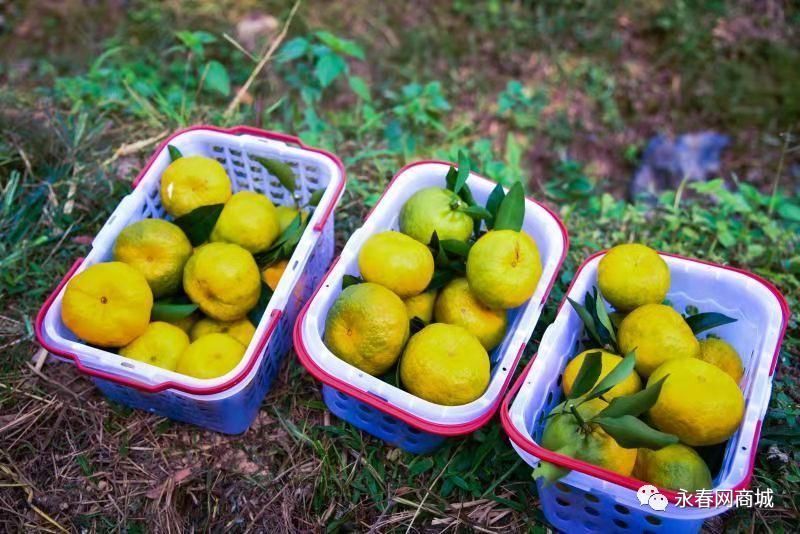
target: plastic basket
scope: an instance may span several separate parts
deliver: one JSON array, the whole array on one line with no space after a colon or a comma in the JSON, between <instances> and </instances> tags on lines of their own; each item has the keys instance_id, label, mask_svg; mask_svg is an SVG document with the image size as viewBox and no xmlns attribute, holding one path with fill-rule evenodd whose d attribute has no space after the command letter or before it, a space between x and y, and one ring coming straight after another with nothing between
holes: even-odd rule
<instances>
[{"instance_id":1,"label":"plastic basket","mask_svg":"<svg viewBox=\"0 0 800 534\"><path fill-rule=\"evenodd\" d=\"M424 161L406 166L395 176L361 228L353 234L327 274L320 287L301 313L294 331L295 347L301 362L323 385L323 396L330 410L340 418L392 444L414 453L428 452L441 444L445 437L469 433L483 425L495 412L509 383L523 350L533 331L568 247L567 232L559 219L545 207L531 200L526 201L523 229L534 238L539 248L543 264L543 273L533 296L525 304L509 312L509 327L502 343L491 352L492 369L490 382L486 392L478 399L462 406L443 406L426 401L349 365L329 351L322 340L327 312L340 293L344 274L358 275L357 256L364 242L373 234L398 227L398 218L401 207L410 196L422 188L433 186L445 187L445 178L450 162ZM471 173L467 181L477 202L485 203L495 183Z\"/></svg>"},{"instance_id":2,"label":"plastic basket","mask_svg":"<svg viewBox=\"0 0 800 534\"><path fill-rule=\"evenodd\" d=\"M161 145L134 183L134 190L124 197L93 241L89 254L76 262L40 310L36 323L36 335L42 346L52 353L74 363L80 372L89 375L106 396L123 404L226 433L241 433L249 427L291 343L291 330L297 314L330 264L334 249L334 229L333 210L343 193L345 178L342 163L332 154L304 146L296 137L244 127L227 130L208 126L197 126L176 133ZM82 343L61 322L61 304L64 288L70 278L93 264L110 260L114 241L124 226L144 218L168 218L160 202L159 188L161 174L171 161L166 145L173 145L187 155L204 155L221 161L231 179L234 191L251 190L266 194L275 204L291 204L292 198L276 179L251 157L258 156L280 160L291 166L297 178L298 193L305 202L313 192L320 189L325 191L275 291L241 362L226 375L212 379L198 379L136 361Z\"/></svg>"},{"instance_id":3,"label":"plastic basket","mask_svg":"<svg viewBox=\"0 0 800 534\"><path fill-rule=\"evenodd\" d=\"M726 505L702 508L691 495L689 506L679 502L678 493L658 488L669 501L666 511L660 512L638 502L636 492L645 483L545 449L538 444L546 415L562 400L561 381L562 372L568 360L580 351L581 320L564 299L554 322L545 332L537 354L525 369L504 401L501 410L502 424L517 452L532 467L544 460L573 470L565 477L551 486L537 483L543 511L549 522L560 530L571 532L594 532L612 530L619 532L697 532L706 518L720 514L731 507ZM789 314L785 300L775 287L753 274L729 267L662 253L671 271L671 289L667 298L680 313L690 304L704 312L717 311L736 318L737 322L716 328L714 332L734 346L743 359L745 373L740 383L746 402L743 423L727 443L721 468L714 478L712 491L725 490L736 491L747 487L751 478L762 423L770 399L772 379ZM602 252L590 257L579 269L566 295L581 303L586 292L596 285L597 266L602 256Z\"/></svg>"}]
</instances>

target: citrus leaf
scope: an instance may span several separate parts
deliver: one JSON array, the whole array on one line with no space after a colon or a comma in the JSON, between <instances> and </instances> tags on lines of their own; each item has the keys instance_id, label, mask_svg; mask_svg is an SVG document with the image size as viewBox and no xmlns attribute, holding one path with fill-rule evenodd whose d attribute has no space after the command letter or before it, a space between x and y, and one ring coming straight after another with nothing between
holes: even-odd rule
<instances>
[{"instance_id":1,"label":"citrus leaf","mask_svg":"<svg viewBox=\"0 0 800 534\"><path fill-rule=\"evenodd\" d=\"M715 312L705 312L690 316L686 318L686 321L695 335L707 330L723 325L732 323L737 321L737 319L729 317L723 314Z\"/></svg>"},{"instance_id":2,"label":"citrus leaf","mask_svg":"<svg viewBox=\"0 0 800 534\"><path fill-rule=\"evenodd\" d=\"M280 161L262 157L254 156L251 158L259 163L272 175L276 177L283 187L287 189L291 193L295 191L296 187L296 180L294 172L290 166Z\"/></svg>"},{"instance_id":3,"label":"citrus leaf","mask_svg":"<svg viewBox=\"0 0 800 534\"><path fill-rule=\"evenodd\" d=\"M437 268L434 272L432 279L425 291L428 291L442 288L454 279L460 277L462 274L448 268Z\"/></svg>"},{"instance_id":4,"label":"citrus leaf","mask_svg":"<svg viewBox=\"0 0 800 534\"><path fill-rule=\"evenodd\" d=\"M595 307L596 317L599 323L604 327L614 344L616 344L616 337L613 325L608 314L602 298L598 298L595 294Z\"/></svg>"},{"instance_id":5,"label":"citrus leaf","mask_svg":"<svg viewBox=\"0 0 800 534\"><path fill-rule=\"evenodd\" d=\"M494 222L494 230L503 230L507 229L517 231L521 230L524 218L524 192L521 184L517 181L510 189L503 199L498 209Z\"/></svg>"},{"instance_id":6,"label":"citrus leaf","mask_svg":"<svg viewBox=\"0 0 800 534\"><path fill-rule=\"evenodd\" d=\"M211 204L213 205L201 206L182 216L175 219L174 224L181 228L188 238L193 246L198 246L207 241L222 211L224 204Z\"/></svg>"},{"instance_id":7,"label":"citrus leaf","mask_svg":"<svg viewBox=\"0 0 800 534\"><path fill-rule=\"evenodd\" d=\"M155 301L153 305L151 313L151 321L165 321L170 322L179 320L189 316L198 309L198 305L193 303L178 303L167 301Z\"/></svg>"},{"instance_id":8,"label":"citrus leaf","mask_svg":"<svg viewBox=\"0 0 800 534\"><path fill-rule=\"evenodd\" d=\"M635 364L635 349L627 354L595 387L588 396L588 398L594 398L599 397L628 377L633 371Z\"/></svg>"},{"instance_id":9,"label":"citrus leaf","mask_svg":"<svg viewBox=\"0 0 800 534\"><path fill-rule=\"evenodd\" d=\"M445 250L442 246L439 239L438 234L435 230L432 234L430 242L428 246L431 250L434 256L436 266L443 267L449 265L450 260Z\"/></svg>"},{"instance_id":10,"label":"citrus leaf","mask_svg":"<svg viewBox=\"0 0 800 534\"><path fill-rule=\"evenodd\" d=\"M567 296L567 299L573 308L579 316L584 324L584 326L589 335L601 346L603 345L598 335L592 315L584 306L579 304Z\"/></svg>"},{"instance_id":11,"label":"citrus leaf","mask_svg":"<svg viewBox=\"0 0 800 534\"><path fill-rule=\"evenodd\" d=\"M446 175L446 188L451 191L455 192L455 186L457 178L457 172L454 166L450 166Z\"/></svg>"},{"instance_id":12,"label":"citrus leaf","mask_svg":"<svg viewBox=\"0 0 800 534\"><path fill-rule=\"evenodd\" d=\"M625 415L620 417L601 417L593 420L621 446L625 448L645 448L656 450L672 444L678 443L678 438L674 435L661 432L650 427L639 419L631 415Z\"/></svg>"},{"instance_id":13,"label":"citrus leaf","mask_svg":"<svg viewBox=\"0 0 800 534\"><path fill-rule=\"evenodd\" d=\"M362 278L352 275L347 274L343 276L342 283L342 290L353 285L364 283L364 281Z\"/></svg>"},{"instance_id":14,"label":"citrus leaf","mask_svg":"<svg viewBox=\"0 0 800 534\"><path fill-rule=\"evenodd\" d=\"M465 152L459 150L458 157L458 168L454 185L453 190L457 195L464 186L466 182L470 172L471 163L469 158Z\"/></svg>"},{"instance_id":15,"label":"citrus leaf","mask_svg":"<svg viewBox=\"0 0 800 534\"><path fill-rule=\"evenodd\" d=\"M469 185L465 183L460 190L458 194L461 199L469 206L478 206L473 196Z\"/></svg>"},{"instance_id":16,"label":"citrus leaf","mask_svg":"<svg viewBox=\"0 0 800 534\"><path fill-rule=\"evenodd\" d=\"M173 162L182 157L183 157L183 155L180 150L176 147L170 144L169 146L168 144L168 150L170 157L171 161Z\"/></svg>"},{"instance_id":17,"label":"citrus leaf","mask_svg":"<svg viewBox=\"0 0 800 534\"><path fill-rule=\"evenodd\" d=\"M667 375L654 384L648 385L645 389L633 394L613 398L608 406L601 411L596 417L619 417L626 415L639 416L651 408L657 401Z\"/></svg>"},{"instance_id":18,"label":"citrus leaf","mask_svg":"<svg viewBox=\"0 0 800 534\"><path fill-rule=\"evenodd\" d=\"M600 351L588 353L585 357L573 383L573 386L567 398L572 399L580 397L588 392L597 382L602 370L602 360Z\"/></svg>"},{"instance_id":19,"label":"citrus leaf","mask_svg":"<svg viewBox=\"0 0 800 534\"><path fill-rule=\"evenodd\" d=\"M441 240L439 243L442 249L448 253L456 255L466 259L468 255L472 245L471 243L458 240L449 239L447 240Z\"/></svg>"},{"instance_id":20,"label":"citrus leaf","mask_svg":"<svg viewBox=\"0 0 800 534\"><path fill-rule=\"evenodd\" d=\"M458 211L467 214L474 219L478 223L482 220L492 220L492 215L489 211L484 208L477 205L472 206L466 206L458 208Z\"/></svg>"},{"instance_id":21,"label":"citrus leaf","mask_svg":"<svg viewBox=\"0 0 800 534\"><path fill-rule=\"evenodd\" d=\"M262 281L261 285L261 289L258 300L254 308L249 311L247 315L253 325L258 325L262 318L271 298L274 293L268 285Z\"/></svg>"},{"instance_id":22,"label":"citrus leaf","mask_svg":"<svg viewBox=\"0 0 800 534\"><path fill-rule=\"evenodd\" d=\"M316 190L311 194L309 198L308 205L314 207L318 206L319 203L324 195L325 191L324 187Z\"/></svg>"},{"instance_id":23,"label":"citrus leaf","mask_svg":"<svg viewBox=\"0 0 800 534\"><path fill-rule=\"evenodd\" d=\"M303 223L301 215L299 212L290 223L267 250L254 254L254 258L259 268L263 268L276 262L281 259L289 259L291 256L304 231L306 223Z\"/></svg>"},{"instance_id":24,"label":"citrus leaf","mask_svg":"<svg viewBox=\"0 0 800 534\"><path fill-rule=\"evenodd\" d=\"M497 215L498 210L502 202L505 197L505 190L501 184L497 184L490 194L488 198L485 206L492 216L492 227L495 226L493 222Z\"/></svg>"}]
</instances>

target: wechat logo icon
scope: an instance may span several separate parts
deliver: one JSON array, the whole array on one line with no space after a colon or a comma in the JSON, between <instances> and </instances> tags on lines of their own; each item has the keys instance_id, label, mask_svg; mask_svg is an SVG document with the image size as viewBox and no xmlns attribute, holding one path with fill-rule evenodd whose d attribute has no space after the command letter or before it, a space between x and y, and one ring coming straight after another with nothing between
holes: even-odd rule
<instances>
[{"instance_id":1,"label":"wechat logo icon","mask_svg":"<svg viewBox=\"0 0 800 534\"><path fill-rule=\"evenodd\" d=\"M668 500L664 495L660 494L657 488L652 485L644 485L637 490L637 498L641 506L647 505L655 511L666 511Z\"/></svg>"}]
</instances>

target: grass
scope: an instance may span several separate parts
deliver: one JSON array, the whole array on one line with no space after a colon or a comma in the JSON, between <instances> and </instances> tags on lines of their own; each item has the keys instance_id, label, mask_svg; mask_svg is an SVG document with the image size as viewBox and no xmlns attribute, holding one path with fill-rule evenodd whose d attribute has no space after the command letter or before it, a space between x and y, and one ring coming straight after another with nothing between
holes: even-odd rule
<instances>
[{"instance_id":1,"label":"grass","mask_svg":"<svg viewBox=\"0 0 800 534\"><path fill-rule=\"evenodd\" d=\"M624 241L641 240L654 247L752 270L778 285L794 311L800 307L800 209L798 195L798 11L795 5L772 1L755 10L745 2L622 2L423 2L374 10L363 0L300 6L285 41L230 117L224 111L278 30L242 53L235 25L251 10L263 10L282 23L293 5L282 2L199 2L183 5L139 0L122 12L102 3L86 9L32 1L5 7L0 72L5 89L0 100L0 322L0 524L6 530L74 530L144 532L174 530L538 531L545 529L528 468L511 449L496 420L466 439L454 440L432 456L419 457L391 448L332 417L324 408L317 383L290 356L252 429L239 438L222 436L108 403L67 364L37 366L33 322L39 306L75 258L82 255L156 143L172 130L193 123L248 124L297 133L310 144L333 149L345 162L350 182L336 217L338 246L358 227L394 172L407 161L430 157L456 160L458 149L467 148L480 171L508 186L517 181L560 213L571 234L571 250L525 356L532 354L578 264L592 251ZM776 491L775 509L734 511L708 524L710 530L794 531L798 523L800 330L794 315L784 344L756 463L754 485ZM627 203L622 197L646 139L656 132L716 127L733 136L723 180L687 185L680 195L665 191L655 206Z\"/></svg>"}]
</instances>

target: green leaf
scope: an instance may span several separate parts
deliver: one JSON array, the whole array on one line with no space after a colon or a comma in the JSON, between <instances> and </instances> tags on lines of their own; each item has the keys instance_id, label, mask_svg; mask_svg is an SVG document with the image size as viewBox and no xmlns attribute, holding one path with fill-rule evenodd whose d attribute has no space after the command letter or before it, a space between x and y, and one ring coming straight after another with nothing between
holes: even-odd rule
<instances>
[{"instance_id":1,"label":"green leaf","mask_svg":"<svg viewBox=\"0 0 800 534\"><path fill-rule=\"evenodd\" d=\"M174 220L175 224L182 229L189 239L193 246L198 246L207 241L222 211L224 204L212 204L214 205L200 206L189 213Z\"/></svg>"},{"instance_id":2,"label":"green leaf","mask_svg":"<svg viewBox=\"0 0 800 534\"><path fill-rule=\"evenodd\" d=\"M206 63L204 70L205 81L204 82L204 87L211 91L219 93L223 96L227 96L230 94L231 86L230 78L227 69L219 61L213 60Z\"/></svg>"},{"instance_id":3,"label":"green leaf","mask_svg":"<svg viewBox=\"0 0 800 534\"><path fill-rule=\"evenodd\" d=\"M309 198L308 205L314 207L318 206L318 205L325 193L325 189L323 187L312 192Z\"/></svg>"},{"instance_id":4,"label":"green leaf","mask_svg":"<svg viewBox=\"0 0 800 534\"><path fill-rule=\"evenodd\" d=\"M570 473L570 470L545 461L540 461L539 465L532 471L532 477L534 480L543 479L544 485L549 485L557 481Z\"/></svg>"},{"instance_id":5,"label":"green leaf","mask_svg":"<svg viewBox=\"0 0 800 534\"><path fill-rule=\"evenodd\" d=\"M434 460L429 457L422 457L418 456L411 464L408 469L409 474L412 476L416 476L425 472L431 469L434 465Z\"/></svg>"},{"instance_id":6,"label":"green leaf","mask_svg":"<svg viewBox=\"0 0 800 534\"><path fill-rule=\"evenodd\" d=\"M595 387L588 396L588 398L595 398L602 395L628 377L633 372L635 364L635 349L627 354Z\"/></svg>"},{"instance_id":7,"label":"green leaf","mask_svg":"<svg viewBox=\"0 0 800 534\"><path fill-rule=\"evenodd\" d=\"M193 303L177 303L167 300L165 301L157 301L153 303L151 314L151 321L165 321L170 322L179 320L189 316L198 309L198 305Z\"/></svg>"},{"instance_id":8,"label":"green leaf","mask_svg":"<svg viewBox=\"0 0 800 534\"><path fill-rule=\"evenodd\" d=\"M777 212L780 217L787 220L796 222L800 222L800 205L793 203L789 201L784 201L779 204L777 208Z\"/></svg>"},{"instance_id":9,"label":"green leaf","mask_svg":"<svg viewBox=\"0 0 800 534\"><path fill-rule=\"evenodd\" d=\"M598 424L621 446L625 448L645 448L657 450L680 441L676 436L658 431L650 427L638 418L631 415L625 415L620 417L602 417L594 419L593 422Z\"/></svg>"},{"instance_id":10,"label":"green leaf","mask_svg":"<svg viewBox=\"0 0 800 534\"><path fill-rule=\"evenodd\" d=\"M315 65L314 71L314 75L323 88L327 87L341 74L347 69L347 64L340 56L332 53L327 53L318 59Z\"/></svg>"},{"instance_id":11,"label":"green leaf","mask_svg":"<svg viewBox=\"0 0 800 534\"><path fill-rule=\"evenodd\" d=\"M459 193L465 184L469 176L471 164L469 157L465 152L459 150L458 157L458 168L453 191L457 194Z\"/></svg>"},{"instance_id":12,"label":"green leaf","mask_svg":"<svg viewBox=\"0 0 800 534\"><path fill-rule=\"evenodd\" d=\"M249 311L247 315L252 324L257 326L261 320L271 298L274 293L267 284L262 281L261 285L261 289L258 300L254 308Z\"/></svg>"},{"instance_id":13,"label":"green leaf","mask_svg":"<svg viewBox=\"0 0 800 534\"><path fill-rule=\"evenodd\" d=\"M292 167L283 162L265 157L254 156L251 158L259 163L272 175L276 177L283 187L287 189L291 194L296 190L296 178Z\"/></svg>"},{"instance_id":14,"label":"green leaf","mask_svg":"<svg viewBox=\"0 0 800 534\"><path fill-rule=\"evenodd\" d=\"M602 410L596 417L620 417L626 415L638 416L644 413L652 407L656 402L659 396L664 382L669 375L667 375L654 384L648 385L645 389L633 394L613 398L607 407Z\"/></svg>"},{"instance_id":15,"label":"green leaf","mask_svg":"<svg viewBox=\"0 0 800 534\"><path fill-rule=\"evenodd\" d=\"M597 382L602 370L602 360L600 351L588 353L585 357L573 383L573 386L567 399L575 399L582 396L588 392Z\"/></svg>"},{"instance_id":16,"label":"green leaf","mask_svg":"<svg viewBox=\"0 0 800 534\"><path fill-rule=\"evenodd\" d=\"M486 203L486 208L491 214L493 218L496 218L498 210L502 202L505 197L505 191L502 185L498 183L492 191L489 196Z\"/></svg>"},{"instance_id":17,"label":"green leaf","mask_svg":"<svg viewBox=\"0 0 800 534\"><path fill-rule=\"evenodd\" d=\"M283 63L297 59L305 55L309 49L309 44L308 40L302 37L296 37L286 42L281 48L276 59L278 63Z\"/></svg>"},{"instance_id":18,"label":"green leaf","mask_svg":"<svg viewBox=\"0 0 800 534\"><path fill-rule=\"evenodd\" d=\"M170 144L169 146L168 144L168 150L170 157L171 161L173 162L182 157L183 157L183 155L180 150L176 147Z\"/></svg>"},{"instance_id":19,"label":"green leaf","mask_svg":"<svg viewBox=\"0 0 800 534\"><path fill-rule=\"evenodd\" d=\"M492 220L492 214L486 209L477 205L472 206L465 206L458 208L458 211L467 214L471 217L477 222L479 222L482 220Z\"/></svg>"},{"instance_id":20,"label":"green leaf","mask_svg":"<svg viewBox=\"0 0 800 534\"><path fill-rule=\"evenodd\" d=\"M472 243L456 240L449 239L439 241L439 244L442 249L448 253L465 258L468 256Z\"/></svg>"},{"instance_id":21,"label":"green leaf","mask_svg":"<svg viewBox=\"0 0 800 534\"><path fill-rule=\"evenodd\" d=\"M281 259L289 259L302 236L306 225L302 220L301 212L299 212L290 223L267 250L254 254L254 258L259 268L263 268L272 264Z\"/></svg>"},{"instance_id":22,"label":"green leaf","mask_svg":"<svg viewBox=\"0 0 800 534\"><path fill-rule=\"evenodd\" d=\"M502 201L497 211L497 215L494 221L494 230L500 230L508 229L511 230L520 231L524 220L524 192L521 183L515 183L510 189Z\"/></svg>"},{"instance_id":23,"label":"green leaf","mask_svg":"<svg viewBox=\"0 0 800 534\"><path fill-rule=\"evenodd\" d=\"M597 298L595 295L595 306L596 316L600 324L605 328L614 344L616 344L616 337L613 325L609 316L602 298Z\"/></svg>"},{"instance_id":24,"label":"green leaf","mask_svg":"<svg viewBox=\"0 0 800 534\"><path fill-rule=\"evenodd\" d=\"M353 41L339 37L327 31L317 31L315 34L319 40L335 52L351 56L363 60L365 59L364 51L358 44Z\"/></svg>"},{"instance_id":25,"label":"green leaf","mask_svg":"<svg viewBox=\"0 0 800 534\"><path fill-rule=\"evenodd\" d=\"M363 100L367 102L371 101L371 96L369 88L367 84L364 79L358 76L349 76L348 81L349 85L353 92Z\"/></svg>"},{"instance_id":26,"label":"green leaf","mask_svg":"<svg viewBox=\"0 0 800 534\"><path fill-rule=\"evenodd\" d=\"M345 289L350 286L359 284L364 283L363 279L359 277L347 274L343 276L342 283L342 289Z\"/></svg>"},{"instance_id":27,"label":"green leaf","mask_svg":"<svg viewBox=\"0 0 800 534\"><path fill-rule=\"evenodd\" d=\"M723 325L732 323L737 321L737 319L729 317L723 314L715 312L707 312L689 316L685 320L695 335L707 330Z\"/></svg>"},{"instance_id":28,"label":"green leaf","mask_svg":"<svg viewBox=\"0 0 800 534\"><path fill-rule=\"evenodd\" d=\"M463 274L446 267L436 269L430 283L424 291L428 291L442 288L454 279L464 275Z\"/></svg>"},{"instance_id":29,"label":"green leaf","mask_svg":"<svg viewBox=\"0 0 800 534\"><path fill-rule=\"evenodd\" d=\"M602 343L600 339L592 316L587 309L570 298L568 296L567 299L582 321L586 330L589 334L598 344L602 346Z\"/></svg>"},{"instance_id":30,"label":"green leaf","mask_svg":"<svg viewBox=\"0 0 800 534\"><path fill-rule=\"evenodd\" d=\"M455 187L458 174L454 166L450 166L446 175L446 188L451 191L455 192Z\"/></svg>"}]
</instances>

